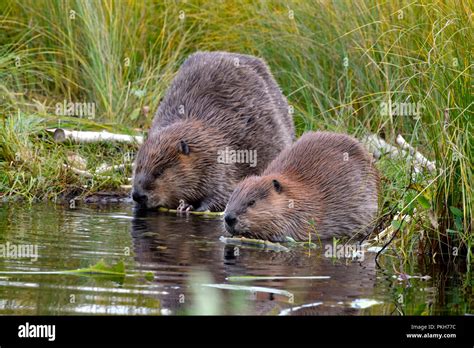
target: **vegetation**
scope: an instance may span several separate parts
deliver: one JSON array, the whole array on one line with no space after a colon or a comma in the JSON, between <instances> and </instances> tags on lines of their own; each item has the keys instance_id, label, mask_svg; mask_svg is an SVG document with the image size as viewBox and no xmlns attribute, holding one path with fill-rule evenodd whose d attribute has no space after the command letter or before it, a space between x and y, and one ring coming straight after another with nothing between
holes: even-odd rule
<instances>
[{"instance_id":1,"label":"vegetation","mask_svg":"<svg viewBox=\"0 0 474 348\"><path fill-rule=\"evenodd\" d=\"M411 220L397 225L398 234L394 242L398 254L405 258L414 251L437 253L446 251L452 258L458 251L472 257L473 195L472 156L473 142L472 81L473 5L472 1L337 1L282 1L254 2L241 0L216 2L194 1L179 3L172 1L58 1L8 0L0 3L0 157L0 198L52 199L66 193L82 194L105 189L113 189L127 183L128 172L111 174L105 177L84 178L72 173L62 165L71 151L87 159L87 168L92 172L105 162L110 165L123 163L123 153L136 151L136 146L55 144L43 129L59 126L77 129L104 129L132 134L150 126L152 115L178 67L189 54L197 50L225 50L258 55L267 61L292 106L298 133L313 129L324 129L351 133L360 138L374 132L393 145L399 133L429 159L436 162L436 172L413 175L410 161L383 158L377 163L383 174L383 223L388 226L397 210L414 216ZM58 114L57 103L94 103L95 115L89 118ZM401 115L392 106L404 103L421 104L420 112ZM151 113L141 111L148 106Z\"/></svg>"}]
</instances>

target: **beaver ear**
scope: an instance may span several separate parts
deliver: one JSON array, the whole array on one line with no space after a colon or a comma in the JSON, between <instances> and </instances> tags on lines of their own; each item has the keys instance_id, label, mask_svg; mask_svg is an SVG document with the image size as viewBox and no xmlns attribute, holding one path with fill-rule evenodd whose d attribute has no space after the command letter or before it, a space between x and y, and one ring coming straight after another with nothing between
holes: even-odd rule
<instances>
[{"instance_id":1,"label":"beaver ear","mask_svg":"<svg viewBox=\"0 0 474 348\"><path fill-rule=\"evenodd\" d=\"M185 155L189 155L190 151L188 144L183 140L181 140L178 146L178 150Z\"/></svg>"},{"instance_id":2,"label":"beaver ear","mask_svg":"<svg viewBox=\"0 0 474 348\"><path fill-rule=\"evenodd\" d=\"M277 180L275 178L272 182L275 189L277 193L281 193L282 189L281 183Z\"/></svg>"}]
</instances>

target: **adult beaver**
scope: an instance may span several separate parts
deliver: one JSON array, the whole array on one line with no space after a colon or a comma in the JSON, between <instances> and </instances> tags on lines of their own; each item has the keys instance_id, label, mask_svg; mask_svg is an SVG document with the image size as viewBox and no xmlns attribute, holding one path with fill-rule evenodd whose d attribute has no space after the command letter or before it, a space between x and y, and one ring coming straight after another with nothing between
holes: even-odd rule
<instances>
[{"instance_id":1,"label":"adult beaver","mask_svg":"<svg viewBox=\"0 0 474 348\"><path fill-rule=\"evenodd\" d=\"M161 103L155 116L147 139L138 151L135 166L132 197L141 206L149 208L160 206L181 210L222 211L235 185L244 177L261 173L272 159L285 147L294 140L294 126L287 102L266 65L261 59L246 55L222 52L199 52L192 55L184 62Z\"/></svg>"},{"instance_id":2,"label":"adult beaver","mask_svg":"<svg viewBox=\"0 0 474 348\"><path fill-rule=\"evenodd\" d=\"M285 241L286 235L300 241L308 240L311 232L311 239L350 236L366 232L372 227L377 214L378 206L379 180L378 173L372 162L372 157L356 139L346 135L327 132L310 132L305 134L292 146L282 151L271 163L261 176L248 177L236 187L230 198L225 211L224 222L226 230L232 234L274 241Z\"/></svg>"}]
</instances>

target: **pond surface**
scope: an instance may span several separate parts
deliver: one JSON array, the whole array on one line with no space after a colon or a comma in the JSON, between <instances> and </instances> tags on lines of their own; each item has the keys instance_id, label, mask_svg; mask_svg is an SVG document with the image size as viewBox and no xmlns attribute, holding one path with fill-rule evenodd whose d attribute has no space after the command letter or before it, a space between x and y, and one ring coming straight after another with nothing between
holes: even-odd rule
<instances>
[{"instance_id":1,"label":"pond surface","mask_svg":"<svg viewBox=\"0 0 474 348\"><path fill-rule=\"evenodd\" d=\"M218 239L224 234L220 219L191 215L178 216L174 214L150 212L142 216L134 216L132 205L124 204L103 207L79 206L74 209L55 204L35 204L26 207L15 204L2 204L0 208L0 246L4 252L0 257L0 272L18 272L18 274L0 274L0 314L37 315L112 314L147 315L181 315L185 314L338 315L377 314L383 315L416 314L428 315L473 313L474 298L470 276L461 262L447 266L429 265L421 259L400 269L399 259L383 255L378 261L384 268L375 267L375 253L366 253L363 261L329 258L324 256L324 249L310 250L304 247L292 247L288 253L225 244ZM122 260L125 264L125 276L58 274L42 274L34 272L62 271L90 267L102 259L111 266ZM37 256L23 248L23 254L13 255L13 248L27 245L37 248ZM417 276L429 276L422 279L399 277L397 272ZM237 278L242 276L264 276L272 279Z\"/></svg>"}]
</instances>

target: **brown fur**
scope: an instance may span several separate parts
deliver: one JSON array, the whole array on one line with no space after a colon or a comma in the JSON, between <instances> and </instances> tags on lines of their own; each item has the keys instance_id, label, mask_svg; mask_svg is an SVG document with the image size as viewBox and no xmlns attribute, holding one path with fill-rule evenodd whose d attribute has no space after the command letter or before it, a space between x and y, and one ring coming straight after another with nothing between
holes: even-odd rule
<instances>
[{"instance_id":1,"label":"brown fur","mask_svg":"<svg viewBox=\"0 0 474 348\"><path fill-rule=\"evenodd\" d=\"M285 241L286 235L300 241L308 240L310 232L312 239L351 236L358 233L364 233L372 227L377 214L378 206L379 178L378 173L372 162L372 157L357 140L347 135L325 132L310 132L305 134L292 146L281 152L261 175L247 178L238 185L232 194L226 208L225 221L236 219L234 228L225 223L226 230L233 234L276 241Z\"/></svg>"},{"instance_id":2,"label":"brown fur","mask_svg":"<svg viewBox=\"0 0 474 348\"><path fill-rule=\"evenodd\" d=\"M185 203L178 208L202 210L222 211L235 185L246 176L260 174L272 159L294 139L294 130L287 103L264 62L256 57L223 52L199 52L189 57L182 66L162 102L155 117L148 137L137 154L132 197L150 209L159 206L177 208L181 199ZM257 150L257 165L253 168L247 163L228 164L218 162L218 151L227 149L234 150Z\"/></svg>"}]
</instances>

